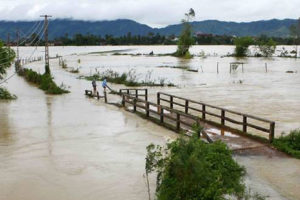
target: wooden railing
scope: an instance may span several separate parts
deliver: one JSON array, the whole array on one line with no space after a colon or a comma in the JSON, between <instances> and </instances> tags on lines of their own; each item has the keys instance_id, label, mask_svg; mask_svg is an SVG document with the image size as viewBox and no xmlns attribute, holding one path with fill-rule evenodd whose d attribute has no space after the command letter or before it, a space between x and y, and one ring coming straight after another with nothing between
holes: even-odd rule
<instances>
[{"instance_id":1,"label":"wooden railing","mask_svg":"<svg viewBox=\"0 0 300 200\"><path fill-rule=\"evenodd\" d=\"M168 125L171 126L178 131L183 127L184 124L185 128L192 128L193 124L198 123L199 123L200 118L180 111L174 110L165 106L159 105L158 104L140 99L128 94L123 94L122 97L122 103L123 107L125 107L127 103L128 104L132 105L132 112L136 112L138 108L140 112L144 112L144 113L146 117L151 117L153 114L158 119L160 123L163 123ZM182 120L185 119L183 118L188 119L188 123L187 120Z\"/></svg>"},{"instance_id":2,"label":"wooden railing","mask_svg":"<svg viewBox=\"0 0 300 200\"><path fill-rule=\"evenodd\" d=\"M143 97L145 101L148 101L148 89L120 89L119 92L120 95L125 94L136 97L137 98Z\"/></svg>"},{"instance_id":3,"label":"wooden railing","mask_svg":"<svg viewBox=\"0 0 300 200\"><path fill-rule=\"evenodd\" d=\"M166 110L166 107L170 109L174 112L174 110L179 110L182 108L184 113L189 115L202 117L201 118L202 121L206 121L207 123L212 122L219 124L224 127L233 128L225 122L230 122L234 124L241 125L242 127L242 132L250 134L247 130L248 127L264 132L269 134L269 141L272 142L274 138L275 130L275 122L270 120L238 112L223 108L196 101L172 95L166 93L158 92L157 95L157 105L161 105L162 101L168 103L164 107ZM214 120L214 121L206 119L209 116L219 119L218 121ZM261 123L267 124L268 128L265 128L265 126L257 125ZM235 116L234 119L226 115L231 115ZM250 123L249 120L256 121L256 123ZM209 108L215 111L208 111ZM237 116L242 119L236 119ZM192 103L195 106L191 106ZM174 106L178 108L174 109Z\"/></svg>"}]
</instances>

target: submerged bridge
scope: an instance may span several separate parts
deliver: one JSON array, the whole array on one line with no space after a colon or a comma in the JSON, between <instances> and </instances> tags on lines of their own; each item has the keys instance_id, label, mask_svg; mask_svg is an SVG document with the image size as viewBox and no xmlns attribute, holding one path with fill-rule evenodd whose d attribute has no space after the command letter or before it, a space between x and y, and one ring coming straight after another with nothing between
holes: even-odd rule
<instances>
[{"instance_id":1,"label":"submerged bridge","mask_svg":"<svg viewBox=\"0 0 300 200\"><path fill-rule=\"evenodd\" d=\"M204 129L201 134L199 132L199 137L208 142L213 142L217 140L221 140L227 144L229 148L236 151L241 150L254 149L267 147L269 143L273 142L275 131L275 122L270 120L247 114L238 112L212 105L202 102L173 95L171 94L159 92L156 95L156 101L152 102L148 100L148 89L120 89L118 92L114 91L113 94L120 95L122 98L120 106L124 107L125 110L135 113L144 118L152 121L176 132L184 132L189 136L194 125L196 124L201 125ZM99 95L93 95L91 91L86 90L85 93L87 96L101 98ZM107 94L105 92L103 97L107 104Z\"/></svg>"}]
</instances>

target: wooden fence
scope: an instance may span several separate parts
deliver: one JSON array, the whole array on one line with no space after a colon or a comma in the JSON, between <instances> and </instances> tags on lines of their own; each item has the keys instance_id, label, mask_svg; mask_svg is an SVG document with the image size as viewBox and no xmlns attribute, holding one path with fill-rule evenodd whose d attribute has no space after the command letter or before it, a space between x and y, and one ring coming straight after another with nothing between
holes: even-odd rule
<instances>
[{"instance_id":1,"label":"wooden fence","mask_svg":"<svg viewBox=\"0 0 300 200\"><path fill-rule=\"evenodd\" d=\"M166 93L158 92L157 95L157 105L161 105L162 101L167 103L165 107L169 108L174 110L175 105L177 107L175 110L183 109L185 114L190 114L194 116L199 116L201 120L208 123L213 122L219 124L224 127L233 128L225 123L228 122L242 126L242 132L250 134L248 131L248 127L261 131L265 133L268 133L269 137L269 141L272 142L274 138L275 130L275 122L270 120L238 112L223 108L196 101L172 95ZM212 121L207 119L208 116L212 116L215 120ZM250 124L249 120L256 121L251 123ZM208 109L214 110L209 112ZM230 117L226 115L234 116L235 117ZM265 126L259 124L266 124ZM268 128L264 127L268 125Z\"/></svg>"},{"instance_id":2,"label":"wooden fence","mask_svg":"<svg viewBox=\"0 0 300 200\"><path fill-rule=\"evenodd\" d=\"M119 92L120 95L125 94L136 97L136 98L143 97L144 97L144 100L147 101L148 101L148 89L120 89Z\"/></svg>"}]
</instances>

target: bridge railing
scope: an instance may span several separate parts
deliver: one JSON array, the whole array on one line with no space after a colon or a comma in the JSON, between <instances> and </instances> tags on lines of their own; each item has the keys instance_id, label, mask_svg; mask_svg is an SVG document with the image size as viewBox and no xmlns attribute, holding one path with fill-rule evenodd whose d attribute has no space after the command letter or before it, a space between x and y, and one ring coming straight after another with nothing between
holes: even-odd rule
<instances>
[{"instance_id":1,"label":"bridge railing","mask_svg":"<svg viewBox=\"0 0 300 200\"><path fill-rule=\"evenodd\" d=\"M195 123L199 123L200 118L177 110L174 110L165 106L159 105L155 103L147 101L146 100L137 98L134 96L126 94L122 94L122 104L124 108L127 104L132 105L132 111L135 112L139 109L140 112L144 112L145 116L148 117L155 117L160 120L158 121L161 123L167 125L173 129L179 131L184 128L186 130L191 129L192 127ZM190 120L184 120L184 118L188 119Z\"/></svg>"},{"instance_id":2,"label":"bridge railing","mask_svg":"<svg viewBox=\"0 0 300 200\"><path fill-rule=\"evenodd\" d=\"M228 124L229 121L231 124L240 125L242 129L240 131L250 134L252 134L248 132L248 128L252 128L260 131L264 133L268 133L268 138L271 143L274 139L275 129L275 122L270 120L258 117L251 115L238 112L223 108L201 102L192 100L177 96L165 93L159 92L157 94L157 105L161 105L162 102L166 102L164 107L174 110L181 110L186 114L190 114L194 116L199 116L202 121L208 122L214 122L214 124L218 124L224 127L233 128L233 126Z\"/></svg>"},{"instance_id":3,"label":"bridge railing","mask_svg":"<svg viewBox=\"0 0 300 200\"><path fill-rule=\"evenodd\" d=\"M143 97L143 98L146 102L148 99L148 89L131 89L125 88L127 89L120 89L119 92L120 95L125 94L136 97L137 98Z\"/></svg>"}]
</instances>

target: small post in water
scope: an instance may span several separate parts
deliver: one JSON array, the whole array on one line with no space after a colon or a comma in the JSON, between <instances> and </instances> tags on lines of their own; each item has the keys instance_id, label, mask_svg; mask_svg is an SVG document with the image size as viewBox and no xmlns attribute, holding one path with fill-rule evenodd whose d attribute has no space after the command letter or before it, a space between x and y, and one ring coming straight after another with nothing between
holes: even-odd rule
<instances>
[{"instance_id":1,"label":"small post in water","mask_svg":"<svg viewBox=\"0 0 300 200\"><path fill-rule=\"evenodd\" d=\"M107 102L107 94L105 89L104 91L104 98L106 104Z\"/></svg>"},{"instance_id":2,"label":"small post in water","mask_svg":"<svg viewBox=\"0 0 300 200\"><path fill-rule=\"evenodd\" d=\"M217 62L217 74L219 74L219 62Z\"/></svg>"},{"instance_id":3,"label":"small post in water","mask_svg":"<svg viewBox=\"0 0 300 200\"><path fill-rule=\"evenodd\" d=\"M265 63L265 68L266 74L268 72L267 65L267 63Z\"/></svg>"}]
</instances>

